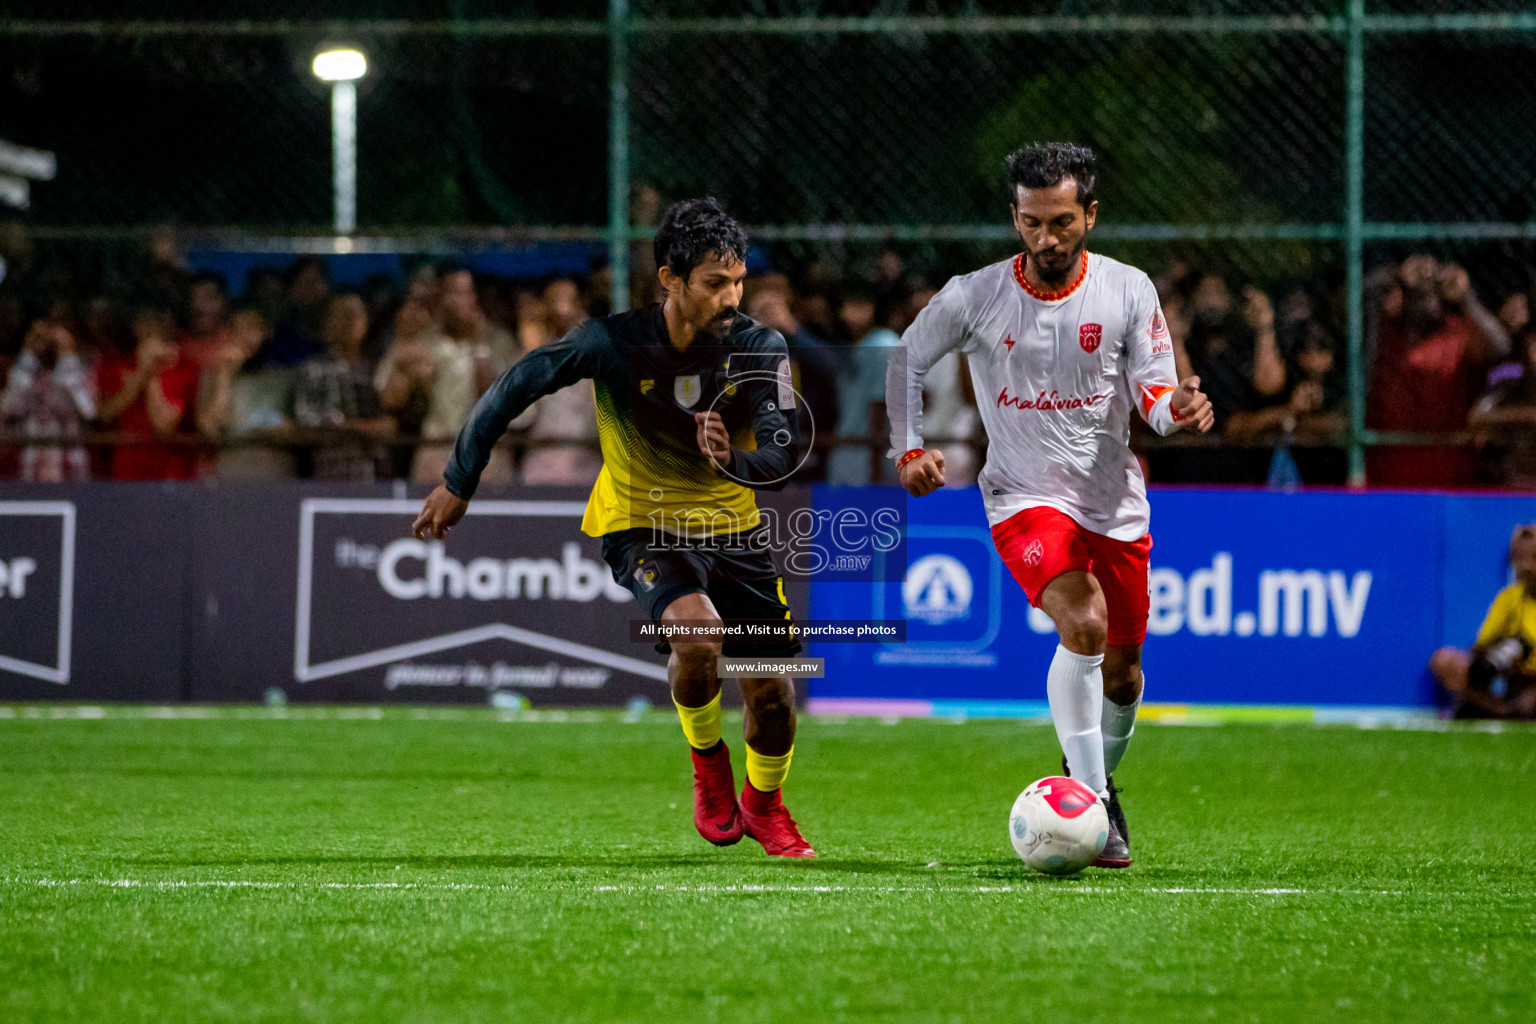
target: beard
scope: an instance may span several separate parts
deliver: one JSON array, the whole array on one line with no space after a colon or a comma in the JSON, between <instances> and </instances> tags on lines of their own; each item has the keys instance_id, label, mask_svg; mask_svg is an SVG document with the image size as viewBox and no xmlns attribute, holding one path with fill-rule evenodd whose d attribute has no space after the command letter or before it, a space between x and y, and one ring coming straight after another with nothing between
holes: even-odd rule
<instances>
[{"instance_id":1,"label":"beard","mask_svg":"<svg viewBox=\"0 0 1536 1024\"><path fill-rule=\"evenodd\" d=\"M1030 252L1028 257L1042 283L1054 287L1065 284L1068 278L1077 268L1086 244L1086 235L1062 257L1044 256L1040 253Z\"/></svg>"},{"instance_id":2,"label":"beard","mask_svg":"<svg viewBox=\"0 0 1536 1024\"><path fill-rule=\"evenodd\" d=\"M725 338L737 315L737 309L732 307L716 317L708 321L698 329L698 333L717 341Z\"/></svg>"}]
</instances>

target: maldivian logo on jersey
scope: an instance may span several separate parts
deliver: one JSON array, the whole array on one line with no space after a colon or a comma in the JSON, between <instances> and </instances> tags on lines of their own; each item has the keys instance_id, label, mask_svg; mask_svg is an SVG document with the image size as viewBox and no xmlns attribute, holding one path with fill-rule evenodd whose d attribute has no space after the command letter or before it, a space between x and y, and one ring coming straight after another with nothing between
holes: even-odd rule
<instances>
[{"instance_id":1,"label":"maldivian logo on jersey","mask_svg":"<svg viewBox=\"0 0 1536 1024\"><path fill-rule=\"evenodd\" d=\"M1064 396L1053 390L1048 394L1042 391L1033 399L1009 395L1005 385L998 397L996 404L999 408L1013 408L1021 410L1058 411L1091 408L1100 403L1107 401L1112 397L1112 393L1106 393L1084 397L1072 395Z\"/></svg>"},{"instance_id":2,"label":"maldivian logo on jersey","mask_svg":"<svg viewBox=\"0 0 1536 1024\"><path fill-rule=\"evenodd\" d=\"M1100 345L1102 338L1102 325L1097 323L1087 323L1080 326L1080 344L1084 351L1091 354L1095 352Z\"/></svg>"},{"instance_id":3,"label":"maldivian logo on jersey","mask_svg":"<svg viewBox=\"0 0 1536 1024\"><path fill-rule=\"evenodd\" d=\"M674 385L674 398L679 405L685 408L691 408L698 402L701 395L700 376L696 374L686 376L676 377Z\"/></svg>"}]
</instances>

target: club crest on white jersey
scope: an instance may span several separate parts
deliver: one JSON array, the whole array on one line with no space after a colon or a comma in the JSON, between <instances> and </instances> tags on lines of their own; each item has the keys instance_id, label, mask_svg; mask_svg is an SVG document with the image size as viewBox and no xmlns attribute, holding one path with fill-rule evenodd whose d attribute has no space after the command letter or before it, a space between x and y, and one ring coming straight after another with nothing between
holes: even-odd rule
<instances>
[{"instance_id":1,"label":"club crest on white jersey","mask_svg":"<svg viewBox=\"0 0 1536 1024\"><path fill-rule=\"evenodd\" d=\"M1147 533L1149 513L1140 466L1129 448L1130 414L1136 409L1160 434L1176 429L1169 397L1177 383L1169 331L1152 284L1143 271L1090 252L1079 274L1058 290L1045 291L1028 283L1022 255L950 280L912 324L891 361L887 381L887 402L893 427L892 450L898 453L922 447L923 376L937 361L953 351L964 352L990 446L979 481L992 525L1030 507L1055 507L1092 531L1121 540L1137 540Z\"/></svg>"}]
</instances>

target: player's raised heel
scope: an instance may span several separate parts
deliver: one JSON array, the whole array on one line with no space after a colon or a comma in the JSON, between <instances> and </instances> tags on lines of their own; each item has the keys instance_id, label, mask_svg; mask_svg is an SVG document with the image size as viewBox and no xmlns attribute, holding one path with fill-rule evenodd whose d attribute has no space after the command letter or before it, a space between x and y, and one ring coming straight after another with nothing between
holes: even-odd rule
<instances>
[{"instance_id":1,"label":"player's raised heel","mask_svg":"<svg viewBox=\"0 0 1536 1024\"><path fill-rule=\"evenodd\" d=\"M746 834L763 845L766 853L771 856L802 858L813 858L817 855L801 834L796 823L782 803L780 790L764 793L747 784L742 791L740 805Z\"/></svg>"},{"instance_id":2,"label":"player's raised heel","mask_svg":"<svg viewBox=\"0 0 1536 1024\"><path fill-rule=\"evenodd\" d=\"M722 741L707 756L696 750L692 751L694 770L693 790L694 798L694 822L699 834L714 845L729 846L739 842L744 834L743 818L735 797L734 778L728 749Z\"/></svg>"},{"instance_id":3,"label":"player's raised heel","mask_svg":"<svg viewBox=\"0 0 1536 1024\"><path fill-rule=\"evenodd\" d=\"M1129 842L1129 834L1127 822L1119 798L1119 791L1114 782L1113 776L1109 775L1107 782L1108 798L1105 802L1107 814L1128 846Z\"/></svg>"},{"instance_id":4,"label":"player's raised heel","mask_svg":"<svg viewBox=\"0 0 1536 1024\"><path fill-rule=\"evenodd\" d=\"M1128 868L1132 862L1129 847L1128 827L1119 799L1119 793L1111 775L1107 780L1108 797L1104 802L1110 824L1109 837L1103 852L1093 862L1093 866L1109 868ZM1070 777L1067 759L1062 756L1063 775Z\"/></svg>"},{"instance_id":5,"label":"player's raised heel","mask_svg":"<svg viewBox=\"0 0 1536 1024\"><path fill-rule=\"evenodd\" d=\"M1118 868L1129 867L1132 862L1129 846L1128 829L1119 799L1119 792L1115 785L1112 776L1107 781L1108 797L1104 804L1110 823L1109 837L1104 849L1098 858L1093 862L1094 866L1110 868Z\"/></svg>"},{"instance_id":6,"label":"player's raised heel","mask_svg":"<svg viewBox=\"0 0 1536 1024\"><path fill-rule=\"evenodd\" d=\"M1092 866L1104 868L1125 868L1131 866L1132 862L1128 846L1111 819L1109 833L1104 849L1096 859L1092 862Z\"/></svg>"}]
</instances>

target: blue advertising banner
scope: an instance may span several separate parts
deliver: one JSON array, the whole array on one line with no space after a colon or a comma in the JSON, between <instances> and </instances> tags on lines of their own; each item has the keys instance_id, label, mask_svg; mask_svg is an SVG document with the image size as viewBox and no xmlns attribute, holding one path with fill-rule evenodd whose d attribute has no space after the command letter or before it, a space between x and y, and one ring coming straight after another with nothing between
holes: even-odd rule
<instances>
[{"instance_id":1,"label":"blue advertising banner","mask_svg":"<svg viewBox=\"0 0 1536 1024\"><path fill-rule=\"evenodd\" d=\"M1403 706L1432 704L1435 694L1424 667L1431 652L1445 642L1467 646L1494 592L1505 582L1505 550L1513 522L1536 520L1536 499L1392 493L1274 493L1261 491L1168 489L1153 491L1151 609L1145 655L1148 700L1161 702ZM1056 642L1051 622L1028 602L995 553L977 490L943 492L908 502L908 567L877 575L887 583L819 583L811 588L813 617L907 617L910 641L902 646L817 644L813 654L827 659L826 678L812 684L812 697L1029 702L1045 701L1044 674Z\"/></svg>"},{"instance_id":2,"label":"blue advertising banner","mask_svg":"<svg viewBox=\"0 0 1536 1024\"><path fill-rule=\"evenodd\" d=\"M541 703L598 704L667 699L665 664L649 642L632 642L630 623L642 614L602 565L599 542L578 532L583 494L534 490L482 496L450 543L423 544L408 533L420 500L383 487L94 484L50 489L0 485L0 699L260 701L274 687L298 701L479 701L505 688ZM1146 699L1158 703L1424 707L1436 698L1425 664L1437 646L1469 646L1495 593L1509 582L1506 549L1514 525L1536 521L1536 496L1167 489L1154 491ZM804 495L773 495L782 564L796 620L906 620L906 643L812 643L811 655L826 658L825 677L811 682L812 698L912 703L916 714L947 713L942 702L963 702L969 714L1043 711L1045 671L1056 643L1052 623L1029 604L995 552L977 490L956 490L912 500L894 487L819 489L806 510Z\"/></svg>"}]
</instances>

